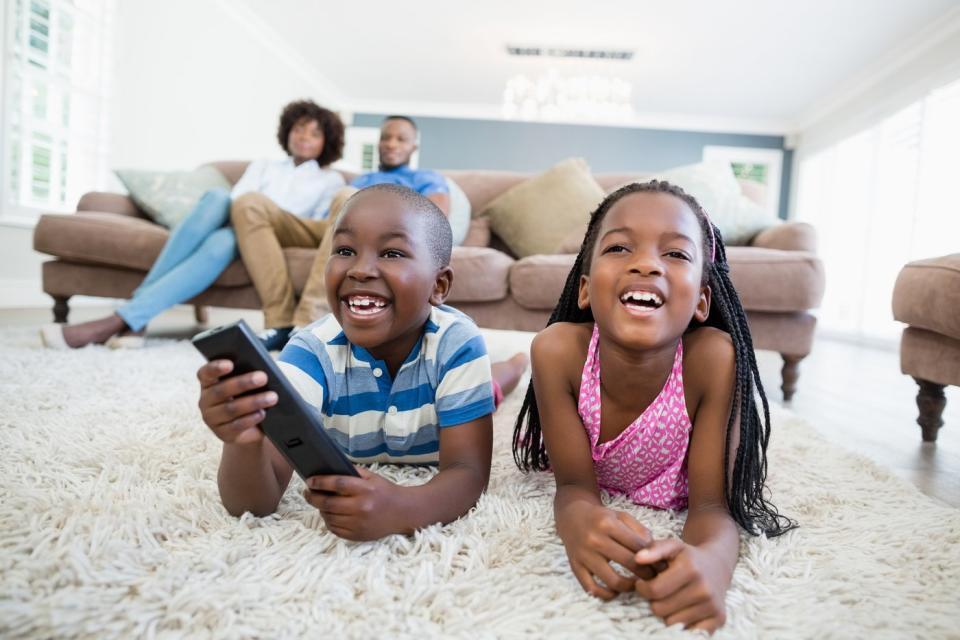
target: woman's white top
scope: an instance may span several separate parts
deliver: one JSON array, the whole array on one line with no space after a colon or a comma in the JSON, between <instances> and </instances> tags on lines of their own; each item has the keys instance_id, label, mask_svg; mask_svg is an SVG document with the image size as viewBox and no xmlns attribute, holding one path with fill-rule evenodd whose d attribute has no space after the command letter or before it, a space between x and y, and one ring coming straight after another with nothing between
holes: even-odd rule
<instances>
[{"instance_id":1,"label":"woman's white top","mask_svg":"<svg viewBox=\"0 0 960 640\"><path fill-rule=\"evenodd\" d=\"M258 160L251 163L231 191L231 197L235 198L249 192L258 192L268 197L282 209L302 218L313 219L321 219L328 209L336 191L346 184L340 173L334 170L321 168L315 159L295 165L291 156L281 160Z\"/></svg>"}]
</instances>

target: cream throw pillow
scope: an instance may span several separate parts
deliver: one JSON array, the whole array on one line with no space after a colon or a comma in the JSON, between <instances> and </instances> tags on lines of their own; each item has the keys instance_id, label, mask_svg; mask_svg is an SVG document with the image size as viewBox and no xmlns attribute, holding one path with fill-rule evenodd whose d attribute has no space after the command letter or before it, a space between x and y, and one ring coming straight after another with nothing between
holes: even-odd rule
<instances>
[{"instance_id":1,"label":"cream throw pillow","mask_svg":"<svg viewBox=\"0 0 960 640\"><path fill-rule=\"evenodd\" d=\"M656 179L667 181L681 188L697 200L719 229L727 246L746 245L757 233L780 222L776 216L765 212L762 208L743 194L742 188L729 163L722 161L706 161L651 174L646 180Z\"/></svg>"},{"instance_id":2,"label":"cream throw pillow","mask_svg":"<svg viewBox=\"0 0 960 640\"><path fill-rule=\"evenodd\" d=\"M559 163L544 173L520 183L494 199L479 215L489 217L492 229L515 255L521 258L531 255L553 253L561 242L573 229L582 228L588 220L590 214L604 198L605 193L593 177L585 160L581 158L570 158Z\"/></svg>"}]
</instances>

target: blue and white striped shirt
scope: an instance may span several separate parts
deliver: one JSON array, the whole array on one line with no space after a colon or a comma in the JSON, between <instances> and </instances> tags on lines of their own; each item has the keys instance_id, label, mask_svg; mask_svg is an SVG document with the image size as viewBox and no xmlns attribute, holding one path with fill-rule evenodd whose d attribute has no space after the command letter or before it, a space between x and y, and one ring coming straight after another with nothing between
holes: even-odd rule
<instances>
[{"instance_id":1,"label":"blue and white striped shirt","mask_svg":"<svg viewBox=\"0 0 960 640\"><path fill-rule=\"evenodd\" d=\"M329 315L296 333L279 356L279 366L305 400L318 411L326 431L342 450L355 462L437 463L439 456L439 429L475 420L494 411L490 363L482 336L471 319L451 306L433 307L421 337L392 380L385 362L375 358L364 348L350 344L334 316Z\"/></svg>"}]
</instances>

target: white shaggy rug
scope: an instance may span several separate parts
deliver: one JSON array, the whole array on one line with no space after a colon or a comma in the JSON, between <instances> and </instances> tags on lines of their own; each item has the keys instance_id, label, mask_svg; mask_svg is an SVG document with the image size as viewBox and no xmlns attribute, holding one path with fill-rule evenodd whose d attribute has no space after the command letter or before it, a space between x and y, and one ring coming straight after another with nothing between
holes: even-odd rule
<instances>
[{"instance_id":1,"label":"white shaggy rug","mask_svg":"<svg viewBox=\"0 0 960 640\"><path fill-rule=\"evenodd\" d=\"M690 637L678 627L666 629L634 595L606 603L586 597L571 573L552 518L553 478L546 474L522 475L513 466L508 441L522 395L514 392L496 416L497 436L491 487L471 514L450 525L429 527L412 538L394 536L375 543L350 543L335 538L300 496L302 485L295 480L275 517L233 519L220 506L215 480L220 445L199 420L195 371L202 359L187 342L151 341L145 350L117 352L98 347L64 353L43 351L33 332L7 329L0 334L0 636L120 638L139 637L404 637ZM789 411L777 409L769 463L773 500L802 527L779 540L746 539L727 601L729 620L717 637L806 638L899 637L960 638L960 512L925 497L915 488L865 459L833 447ZM631 509L659 535L680 531L682 517L615 503ZM489 331L491 352L500 358L526 346L530 335ZM423 482L426 471L389 469L384 472L402 482Z\"/></svg>"}]
</instances>

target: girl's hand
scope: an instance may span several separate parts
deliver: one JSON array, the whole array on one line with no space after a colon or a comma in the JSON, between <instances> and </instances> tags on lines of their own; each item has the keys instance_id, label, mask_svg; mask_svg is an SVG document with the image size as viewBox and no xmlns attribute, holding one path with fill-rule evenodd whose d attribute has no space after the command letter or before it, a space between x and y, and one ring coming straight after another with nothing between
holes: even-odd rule
<instances>
[{"instance_id":1,"label":"girl's hand","mask_svg":"<svg viewBox=\"0 0 960 640\"><path fill-rule=\"evenodd\" d=\"M264 386L267 382L267 375L260 371L226 377L233 369L233 363L228 360L215 360L202 365L197 373L201 391L198 405L204 422L221 441L230 444L251 444L260 443L263 439L263 434L258 425L264 419L266 409L276 404L278 396L271 391L240 397L244 393Z\"/></svg>"},{"instance_id":2,"label":"girl's hand","mask_svg":"<svg viewBox=\"0 0 960 640\"><path fill-rule=\"evenodd\" d=\"M601 505L574 502L557 514L557 530L564 544L574 575L587 593L604 600L610 600L620 593L633 589L636 578L654 575L645 567L640 567L633 557L637 552L651 543L652 537L648 529L629 514L609 509ZM637 575L629 577L623 576L610 565L612 560Z\"/></svg>"},{"instance_id":3,"label":"girl's hand","mask_svg":"<svg viewBox=\"0 0 960 640\"><path fill-rule=\"evenodd\" d=\"M668 625L680 623L686 628L707 630L711 633L725 624L725 594L732 577L722 560L705 550L674 538L654 541L651 545L635 554L636 564L649 566L666 561L667 568L651 579L638 579L635 584L636 591L643 597L649 600L652 612Z\"/></svg>"},{"instance_id":4,"label":"girl's hand","mask_svg":"<svg viewBox=\"0 0 960 640\"><path fill-rule=\"evenodd\" d=\"M401 487L364 468L358 467L359 478L339 475L314 476L307 479L307 488L304 492L305 500L319 510L329 530L339 537L355 541L375 540L394 533L407 533L397 499Z\"/></svg>"}]
</instances>

